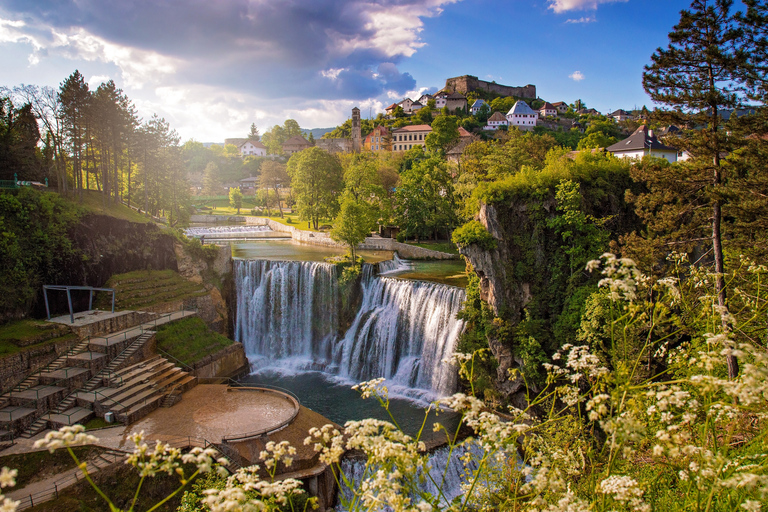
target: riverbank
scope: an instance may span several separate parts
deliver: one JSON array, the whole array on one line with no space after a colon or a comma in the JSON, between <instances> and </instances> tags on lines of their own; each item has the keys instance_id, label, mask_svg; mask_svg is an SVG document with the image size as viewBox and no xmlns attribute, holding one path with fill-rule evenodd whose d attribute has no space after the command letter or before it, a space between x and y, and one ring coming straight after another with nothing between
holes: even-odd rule
<instances>
[{"instance_id":1,"label":"riverbank","mask_svg":"<svg viewBox=\"0 0 768 512\"><path fill-rule=\"evenodd\" d=\"M345 249L346 246L331 239L329 233L307 231L291 226L287 226L269 218L263 217L237 216L193 215L190 220L194 223L208 223L241 222L247 225L264 225L269 227L272 231L289 234L294 241L316 245ZM416 246L399 242L394 239L377 237L367 237L364 242L358 245L357 250L380 250L396 252L403 258L412 259L436 259L441 260L458 259L457 255Z\"/></svg>"}]
</instances>

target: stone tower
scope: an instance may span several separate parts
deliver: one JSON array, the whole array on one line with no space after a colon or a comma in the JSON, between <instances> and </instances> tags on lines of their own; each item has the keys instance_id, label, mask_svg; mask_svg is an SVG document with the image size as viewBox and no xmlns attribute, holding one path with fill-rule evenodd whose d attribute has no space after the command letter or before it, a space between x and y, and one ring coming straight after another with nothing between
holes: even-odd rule
<instances>
[{"instance_id":1,"label":"stone tower","mask_svg":"<svg viewBox=\"0 0 768 512\"><path fill-rule=\"evenodd\" d=\"M360 112L359 108L355 107L352 110L352 128L351 132L352 142L352 148L353 152L360 152L362 148L361 129L361 123Z\"/></svg>"}]
</instances>

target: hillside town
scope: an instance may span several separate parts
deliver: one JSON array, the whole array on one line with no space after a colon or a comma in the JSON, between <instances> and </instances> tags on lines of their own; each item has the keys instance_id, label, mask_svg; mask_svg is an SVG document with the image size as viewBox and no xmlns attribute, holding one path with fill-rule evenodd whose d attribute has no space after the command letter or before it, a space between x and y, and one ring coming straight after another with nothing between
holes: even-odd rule
<instances>
[{"instance_id":1,"label":"hillside town","mask_svg":"<svg viewBox=\"0 0 768 512\"><path fill-rule=\"evenodd\" d=\"M267 132L265 141L258 136L225 139L223 146L244 157L286 158L309 147L317 147L332 154L366 152L404 153L418 147L425 149L429 135L444 130L442 122L435 123L439 118L455 120L455 133L447 134L449 142L444 149L446 160L459 166L465 148L473 141L503 139L510 130L552 134L563 146L570 147L574 153L585 150L607 152L617 157L635 159L653 155L671 162L688 160L690 155L662 142L665 136L680 130L674 126L659 127L656 131L646 123L650 113L647 108L620 109L604 114L593 108L587 108L580 99L571 103L553 98L547 100L537 97L535 85L513 87L480 80L472 74L446 79L445 87L433 94L425 93L414 99L407 97L388 106L373 119L362 119L360 109L353 108L350 118L340 126L326 131L322 138L307 137L303 131L277 141L272 137L274 129ZM221 183L224 190L237 186L246 194L257 192L259 179L252 175L236 181ZM193 194L203 192L203 175L191 176Z\"/></svg>"}]
</instances>

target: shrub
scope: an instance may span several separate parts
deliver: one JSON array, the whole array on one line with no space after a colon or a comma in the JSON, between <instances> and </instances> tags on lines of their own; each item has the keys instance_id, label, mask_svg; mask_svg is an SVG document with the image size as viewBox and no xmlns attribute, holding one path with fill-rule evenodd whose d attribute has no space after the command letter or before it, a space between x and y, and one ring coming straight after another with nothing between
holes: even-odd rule
<instances>
[{"instance_id":1,"label":"shrub","mask_svg":"<svg viewBox=\"0 0 768 512\"><path fill-rule=\"evenodd\" d=\"M455 230L452 235L452 241L460 248L464 248L470 245L475 244L484 250L494 250L497 246L497 241L479 221L471 220Z\"/></svg>"}]
</instances>

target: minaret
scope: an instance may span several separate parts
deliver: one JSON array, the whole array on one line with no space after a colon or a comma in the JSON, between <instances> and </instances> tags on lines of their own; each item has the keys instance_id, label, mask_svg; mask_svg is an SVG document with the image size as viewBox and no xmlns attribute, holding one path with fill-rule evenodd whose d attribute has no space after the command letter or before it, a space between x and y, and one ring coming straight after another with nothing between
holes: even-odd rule
<instances>
[{"instance_id":1,"label":"minaret","mask_svg":"<svg viewBox=\"0 0 768 512\"><path fill-rule=\"evenodd\" d=\"M362 148L361 131L361 123L360 112L359 108L355 107L352 110L352 146L353 152L360 152Z\"/></svg>"}]
</instances>

